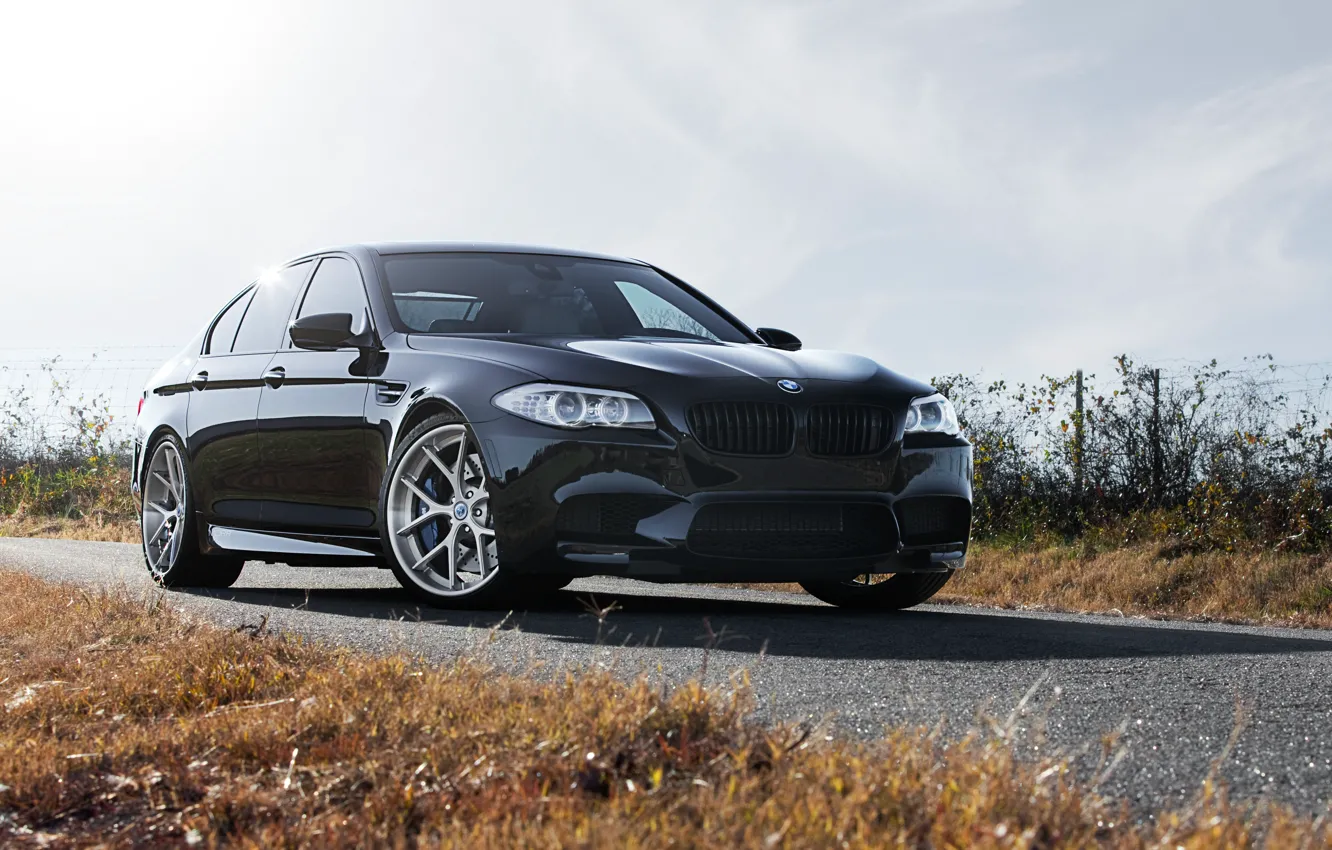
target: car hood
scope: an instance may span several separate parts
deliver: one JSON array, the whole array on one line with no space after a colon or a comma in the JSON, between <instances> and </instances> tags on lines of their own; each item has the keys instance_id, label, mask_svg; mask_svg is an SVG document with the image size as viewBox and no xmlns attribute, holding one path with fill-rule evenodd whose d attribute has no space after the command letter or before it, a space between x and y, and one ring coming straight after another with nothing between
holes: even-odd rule
<instances>
[{"instance_id":1,"label":"car hood","mask_svg":"<svg viewBox=\"0 0 1332 850\"><path fill-rule=\"evenodd\" d=\"M820 350L786 351L755 344L741 344L669 339L589 339L585 337L508 336L503 339L422 335L412 334L407 343L416 350L445 352L513 365L552 381L630 388L655 373L694 379L744 378L860 382L887 375L905 384L916 384L891 373L869 358L840 352Z\"/></svg>"}]
</instances>

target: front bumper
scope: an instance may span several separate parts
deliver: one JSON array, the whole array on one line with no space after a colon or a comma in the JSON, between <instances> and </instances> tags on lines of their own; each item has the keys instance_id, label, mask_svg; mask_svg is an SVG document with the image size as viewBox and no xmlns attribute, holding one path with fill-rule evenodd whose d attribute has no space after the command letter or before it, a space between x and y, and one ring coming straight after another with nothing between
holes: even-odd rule
<instances>
[{"instance_id":1,"label":"front bumper","mask_svg":"<svg viewBox=\"0 0 1332 850\"><path fill-rule=\"evenodd\" d=\"M878 456L854 458L813 457L800 450L776 459L711 454L683 433L595 430L565 432L510 417L474 424L492 478L492 506L500 533L501 560L516 572L551 572L569 575L616 575L661 581L764 581L841 580L868 572L941 571L960 566L968 544L971 518L972 447L963 439L934 437L904 444L900 437Z\"/></svg>"}]
</instances>

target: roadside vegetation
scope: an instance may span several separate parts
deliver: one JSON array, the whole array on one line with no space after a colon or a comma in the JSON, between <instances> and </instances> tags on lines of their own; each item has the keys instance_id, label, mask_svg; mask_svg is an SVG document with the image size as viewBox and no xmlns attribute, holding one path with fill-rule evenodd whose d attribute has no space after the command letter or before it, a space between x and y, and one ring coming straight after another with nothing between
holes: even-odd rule
<instances>
[{"instance_id":1,"label":"roadside vegetation","mask_svg":"<svg viewBox=\"0 0 1332 850\"><path fill-rule=\"evenodd\" d=\"M64 380L57 360L28 375L0 401L0 536L54 536L127 542L137 540L136 518L128 487L128 432L110 411L105 397L76 394Z\"/></svg>"},{"instance_id":2,"label":"roadside vegetation","mask_svg":"<svg viewBox=\"0 0 1332 850\"><path fill-rule=\"evenodd\" d=\"M1096 794L1094 778L1114 764L1115 744L1106 740L1102 765L1085 781L1059 757L1017 756L1014 720L965 735L916 728L889 728L877 742L850 742L811 728L755 725L744 679L719 692L691 684L671 688L597 668L537 677L506 674L471 656L432 666L407 657L375 657L313 645L253 627L228 630L192 620L156 599L49 584L20 572L0 572L7 593L0 628L0 839L7 846L263 845L338 847L439 845L444 846L1050 847L1321 847L1332 843L1325 826L1275 806L1229 804L1223 791L1205 782L1187 809L1146 818Z\"/></svg>"},{"instance_id":3,"label":"roadside vegetation","mask_svg":"<svg viewBox=\"0 0 1332 850\"><path fill-rule=\"evenodd\" d=\"M975 451L975 539L1014 550L1078 541L1100 551L1112 545L1161 544L1164 557L1194 552L1229 552L1243 549L1313 553L1332 549L1332 378L1323 367L1308 367L1296 377L1267 358L1250 359L1237 370L1221 369L1215 361L1168 372L1138 364L1122 355L1102 387L1096 375L1072 374L1014 386L957 375L933 379L953 401Z\"/></svg>"},{"instance_id":4,"label":"roadside vegetation","mask_svg":"<svg viewBox=\"0 0 1332 850\"><path fill-rule=\"evenodd\" d=\"M1229 371L1210 362L1164 372L1118 358L1106 379L1074 374L1016 386L957 375L933 379L955 402L975 451L976 521L968 567L944 589L940 600L1004 606L1332 626L1332 389L1325 371L1292 372L1260 357ZM73 396L53 366L35 378L50 385L39 405L26 389L0 401L0 534L137 542L139 533L128 489L126 428L109 414L104 399Z\"/></svg>"},{"instance_id":5,"label":"roadside vegetation","mask_svg":"<svg viewBox=\"0 0 1332 850\"><path fill-rule=\"evenodd\" d=\"M1326 553L1289 553L1249 546L1233 551L1174 552L1167 544L1135 543L1102 549L1076 542L1038 547L1009 548L985 543L973 547L966 568L951 580L935 600L1021 609L1108 613L1137 616L1332 628L1332 555Z\"/></svg>"},{"instance_id":6,"label":"roadside vegetation","mask_svg":"<svg viewBox=\"0 0 1332 850\"><path fill-rule=\"evenodd\" d=\"M1120 357L1102 388L1094 375L1049 376L1036 385L987 384L959 375L935 379L954 401L975 449L975 541L966 569L946 587L941 599L1004 606L1332 626L1332 384L1324 370L1293 373L1262 357L1232 371L1210 362L1166 373Z\"/></svg>"}]
</instances>

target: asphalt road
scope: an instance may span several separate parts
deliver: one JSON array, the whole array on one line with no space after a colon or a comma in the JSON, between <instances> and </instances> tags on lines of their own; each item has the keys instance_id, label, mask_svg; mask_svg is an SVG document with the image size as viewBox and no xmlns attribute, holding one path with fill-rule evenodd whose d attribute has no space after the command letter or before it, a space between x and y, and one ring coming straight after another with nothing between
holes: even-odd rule
<instances>
[{"instance_id":1,"label":"asphalt road","mask_svg":"<svg viewBox=\"0 0 1332 850\"><path fill-rule=\"evenodd\" d=\"M608 664L628 675L641 672L677 681L700 676L721 684L736 670L749 669L763 717L825 722L842 733L872 737L890 723L945 724L950 733L961 734L985 717L1005 720L1036 685L1016 724L1025 747L1099 754L1103 735L1120 729L1123 758L1101 787L1144 812L1190 800L1235 728L1237 705L1246 718L1238 743L1220 770L1236 798L1270 797L1309 811L1323 810L1332 793L1332 632L1175 623L1106 617L1018 613L970 607L930 606L895 614L846 613L799 595L690 586L660 586L621 580L581 580L534 611L458 612L418 608L385 570L294 568L248 564L236 587L222 592L170 592L171 603L229 626L257 623L375 652L403 650L437 661L479 651L517 667ZM0 563L53 579L152 591L137 546L50 540L0 539ZM589 597L600 607L619 605L601 621L587 611Z\"/></svg>"}]
</instances>

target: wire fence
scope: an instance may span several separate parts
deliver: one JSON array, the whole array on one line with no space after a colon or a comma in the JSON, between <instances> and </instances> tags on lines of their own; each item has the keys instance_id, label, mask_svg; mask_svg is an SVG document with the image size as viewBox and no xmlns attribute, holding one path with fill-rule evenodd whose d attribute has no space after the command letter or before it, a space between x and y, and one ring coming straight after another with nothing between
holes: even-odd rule
<instances>
[{"instance_id":1,"label":"wire fence","mask_svg":"<svg viewBox=\"0 0 1332 850\"><path fill-rule=\"evenodd\" d=\"M1245 358L1237 364L1225 365L1216 362L1176 358L1155 361L1154 365L1162 371L1163 379L1175 380L1195 374L1198 370L1211 367L1224 371L1231 382L1249 382L1265 391L1271 398L1278 398L1298 408L1329 411L1332 400L1332 361L1289 364L1278 363L1268 355Z\"/></svg>"},{"instance_id":2,"label":"wire fence","mask_svg":"<svg viewBox=\"0 0 1332 850\"><path fill-rule=\"evenodd\" d=\"M1132 390L1131 372L1154 379L1158 387L1191 387L1195 393L1194 402L1207 413L1221 413L1219 407L1246 403L1266 417L1265 424L1286 428L1314 418L1332 426L1332 361L1286 364L1276 362L1270 355L1243 358L1236 363L1180 358L1157 359L1148 364L1137 364L1126 358L1118 358L1105 369L1091 370L1078 369L1061 376L1045 376L1031 383L1011 383L1002 379L990 379L982 373L938 376L930 380L936 385L954 390L954 402L989 408L992 412L999 407L1026 408L1025 448L1034 454L1048 449L1048 428L1044 427L1050 421L1071 425L1077 413L1126 395ZM1234 409L1223 411L1234 416Z\"/></svg>"},{"instance_id":3,"label":"wire fence","mask_svg":"<svg viewBox=\"0 0 1332 850\"><path fill-rule=\"evenodd\" d=\"M179 346L144 346L64 347L59 349L19 348L0 348L0 419L4 425L3 435L11 453L39 453L53 445L60 444L96 418L109 445L121 444L130 438L139 399L148 380Z\"/></svg>"}]
</instances>

